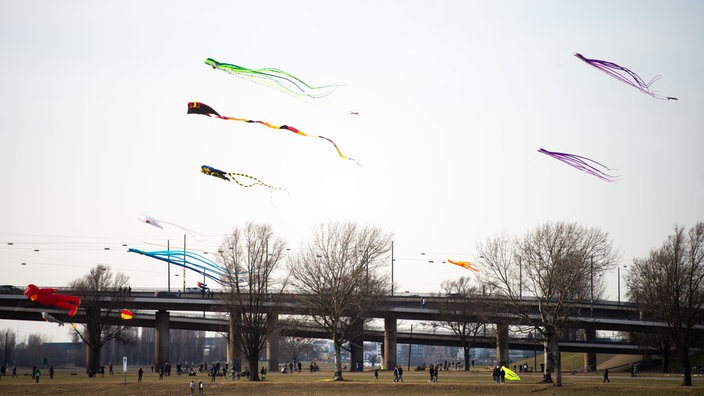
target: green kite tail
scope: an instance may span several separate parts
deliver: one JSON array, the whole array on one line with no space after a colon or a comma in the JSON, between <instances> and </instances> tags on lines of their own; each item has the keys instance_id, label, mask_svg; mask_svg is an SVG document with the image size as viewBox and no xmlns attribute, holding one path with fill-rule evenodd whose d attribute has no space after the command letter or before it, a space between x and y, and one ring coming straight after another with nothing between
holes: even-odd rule
<instances>
[{"instance_id":1,"label":"green kite tail","mask_svg":"<svg viewBox=\"0 0 704 396\"><path fill-rule=\"evenodd\" d=\"M207 58L204 63L215 69L221 70L245 79L249 79L295 96L316 99L322 98L327 96L342 85L340 84L331 84L319 86L313 86L294 76L280 69L274 68L251 69L232 64L224 63L219 62L211 58Z\"/></svg>"}]
</instances>

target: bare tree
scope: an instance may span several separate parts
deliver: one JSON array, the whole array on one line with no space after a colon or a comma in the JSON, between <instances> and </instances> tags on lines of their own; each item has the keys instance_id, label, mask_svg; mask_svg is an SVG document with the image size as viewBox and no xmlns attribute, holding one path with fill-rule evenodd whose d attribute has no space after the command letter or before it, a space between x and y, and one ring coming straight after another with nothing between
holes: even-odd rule
<instances>
[{"instance_id":1,"label":"bare tree","mask_svg":"<svg viewBox=\"0 0 704 396\"><path fill-rule=\"evenodd\" d=\"M3 329L5 330L0 330L0 346L1 344L0 352L2 352L3 359L2 364L7 370L8 362L12 360L15 354L15 350L17 341L16 333L12 330L8 329Z\"/></svg>"},{"instance_id":2,"label":"bare tree","mask_svg":"<svg viewBox=\"0 0 704 396\"><path fill-rule=\"evenodd\" d=\"M575 313L569 310L566 303L571 300L582 299L588 296L593 300L601 278L593 276L614 266L618 259L618 254L607 234L597 229L564 222L547 222L519 239L511 239L505 236L494 238L478 245L479 254L484 257L483 264L487 280L495 289L497 295L505 300L507 309L522 319L522 324L534 328L542 335L547 359L544 376L544 382L553 382L557 386L561 386L562 382L558 336ZM528 306L520 303L524 297L532 299L538 305L538 316L531 315ZM554 382L552 376L554 370L555 374Z\"/></svg>"},{"instance_id":3,"label":"bare tree","mask_svg":"<svg viewBox=\"0 0 704 396\"><path fill-rule=\"evenodd\" d=\"M81 306L85 311L86 321L81 330L75 329L76 333L87 346L86 357L86 370L97 372L100 366L100 354L102 346L112 340L127 343L132 342L134 338L134 330L125 326L109 324L108 317L119 317L119 308L103 308L102 300L111 299L113 303L111 307L120 306L120 302L129 300L128 289L129 277L122 273L113 274L109 266L98 265L90 270L84 277L72 281L69 286L81 299Z\"/></svg>"},{"instance_id":4,"label":"bare tree","mask_svg":"<svg viewBox=\"0 0 704 396\"><path fill-rule=\"evenodd\" d=\"M300 362L305 359L311 360L310 357L317 355L318 349L314 342L314 340L310 338L292 337L284 337L282 344L282 351L289 361L296 362Z\"/></svg>"},{"instance_id":5,"label":"bare tree","mask_svg":"<svg viewBox=\"0 0 704 396\"><path fill-rule=\"evenodd\" d=\"M22 355L26 362L32 365L36 365L40 366L43 365L44 351L45 350L44 346L46 339L42 334L29 334Z\"/></svg>"},{"instance_id":6,"label":"bare tree","mask_svg":"<svg viewBox=\"0 0 704 396\"><path fill-rule=\"evenodd\" d=\"M285 243L274 235L271 226L248 223L242 230L236 228L226 239L220 247L221 259L228 270L227 277L222 280L228 291L227 296L229 313L240 325L239 341L250 367L249 380L259 381L259 356L266 343L275 315L267 304L271 292L278 292L283 288L283 284L276 284L272 276L282 260Z\"/></svg>"},{"instance_id":7,"label":"bare tree","mask_svg":"<svg viewBox=\"0 0 704 396\"><path fill-rule=\"evenodd\" d=\"M313 320L330 334L334 344L335 368L335 380L343 380L342 375L341 351L345 343L351 343L350 348L362 349L362 345L351 344L360 337L365 322L369 320L371 312L378 307L382 296L387 295L390 289L386 275L381 273L381 261L390 249L391 235L373 227L362 227L352 222L323 224L314 231L313 240L303 247L291 269L291 282L294 288L301 293L298 297L301 303L312 312Z\"/></svg>"},{"instance_id":8,"label":"bare tree","mask_svg":"<svg viewBox=\"0 0 704 396\"><path fill-rule=\"evenodd\" d=\"M447 316L445 320L441 322L437 322L438 327L449 329L459 338L464 354L464 371L470 371L470 354L472 345L485 322L484 320L477 320L477 318L482 318L486 307L486 302L482 294L482 289L469 277L463 276L457 279L444 281L441 285L442 294L445 298L443 302L439 303L441 312L448 312L448 309L453 309L452 314Z\"/></svg>"},{"instance_id":9,"label":"bare tree","mask_svg":"<svg viewBox=\"0 0 704 396\"><path fill-rule=\"evenodd\" d=\"M645 314L668 323L670 338L678 351L679 361L684 371L683 385L692 386L689 346L694 339L693 330L694 326L702 323L704 303L704 222L699 222L686 233L684 227L676 226L673 232L659 249L651 251L648 258L634 260L634 265L627 277L628 294L632 300L637 302Z\"/></svg>"}]
</instances>

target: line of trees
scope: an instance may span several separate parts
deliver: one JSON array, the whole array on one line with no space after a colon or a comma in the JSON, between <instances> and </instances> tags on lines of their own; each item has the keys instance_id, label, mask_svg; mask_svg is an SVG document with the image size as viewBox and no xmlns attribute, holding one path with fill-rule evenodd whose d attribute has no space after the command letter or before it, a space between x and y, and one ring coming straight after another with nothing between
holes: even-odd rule
<instances>
[{"instance_id":1,"label":"line of trees","mask_svg":"<svg viewBox=\"0 0 704 396\"><path fill-rule=\"evenodd\" d=\"M250 380L259 380L258 362L268 337L278 330L270 305L270 294L285 291L298 293L298 302L306 307L315 322L329 333L334 345L335 379L342 380L341 350L363 351L361 336L365 324L384 296L390 293L390 284L382 263L387 259L392 236L376 227L364 227L352 222L322 224L314 229L312 237L284 266L285 243L276 236L269 225L248 224L243 228L235 228L220 247L220 261L229 271L223 282L227 291L227 313L239 326L237 342L250 366ZM521 236L499 235L478 243L476 247L482 274L476 278L464 277L441 284L441 293L449 301L466 301L466 320L447 319L434 324L450 329L461 339L465 355L465 369L469 368L470 349L479 329L486 326L481 312L501 310L522 319L520 326L543 336L546 358L544 381L560 386L562 382L559 342L557 338L568 332L570 319L581 313L569 309L567 302L599 299L604 289L602 273L614 268L620 260L620 254L607 233L598 229L568 222L547 222ZM691 385L689 350L693 327L701 324L704 305L704 222L687 231L677 226L661 248L652 251L648 258L636 259L627 279L628 295L642 307L644 315L670 323L670 331L661 335L661 344L675 346L685 374L684 385ZM82 304L91 319L77 334L94 352L87 356L89 368L97 367L100 361L100 347L110 340L126 343L134 342L134 334L122 326L105 326L100 319L100 296L110 295L114 299L129 298L114 291L127 287L128 279L122 274L113 275L108 267L96 266L89 274L73 283L72 287L81 290ZM285 353L294 358L300 353L299 341L290 341ZM525 297L537 302L538 315L531 314L522 302ZM501 298L502 306L490 305L488 296Z\"/></svg>"}]
</instances>

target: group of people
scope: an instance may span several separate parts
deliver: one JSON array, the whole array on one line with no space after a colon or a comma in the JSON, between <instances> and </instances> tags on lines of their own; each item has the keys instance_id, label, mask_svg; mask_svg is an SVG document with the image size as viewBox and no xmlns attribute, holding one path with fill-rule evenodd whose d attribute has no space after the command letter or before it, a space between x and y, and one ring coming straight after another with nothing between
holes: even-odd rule
<instances>
[{"instance_id":1,"label":"group of people","mask_svg":"<svg viewBox=\"0 0 704 396\"><path fill-rule=\"evenodd\" d=\"M402 367L397 365L394 369L394 382L404 382L403 379L403 369Z\"/></svg>"},{"instance_id":2,"label":"group of people","mask_svg":"<svg viewBox=\"0 0 704 396\"><path fill-rule=\"evenodd\" d=\"M5 376L7 372L7 367L4 365L0 367L0 376ZM12 377L17 377L16 365L15 367L13 364L12 371Z\"/></svg>"},{"instance_id":3,"label":"group of people","mask_svg":"<svg viewBox=\"0 0 704 396\"><path fill-rule=\"evenodd\" d=\"M283 374L292 373L296 372L301 373L302 369L302 364L300 361L295 364L293 362L289 362L288 365L284 364L281 370L282 375ZM311 372L313 372L313 363L315 362L311 362ZM316 365L317 367L317 363L315 363Z\"/></svg>"},{"instance_id":4,"label":"group of people","mask_svg":"<svg viewBox=\"0 0 704 396\"><path fill-rule=\"evenodd\" d=\"M428 368L429 373L430 377L429 382L433 383L433 382L437 383L438 382L438 378L439 364L434 366L431 363Z\"/></svg>"},{"instance_id":5,"label":"group of people","mask_svg":"<svg viewBox=\"0 0 704 396\"><path fill-rule=\"evenodd\" d=\"M189 384L189 388L191 396L195 394L196 385L193 379ZM198 390L198 395L204 395L204 385L202 381L199 381L198 386L197 384Z\"/></svg>"},{"instance_id":6,"label":"group of people","mask_svg":"<svg viewBox=\"0 0 704 396\"><path fill-rule=\"evenodd\" d=\"M505 383L505 372L503 368L503 366L498 366L498 365L493 368L492 373L492 377L497 384L504 383Z\"/></svg>"}]
</instances>

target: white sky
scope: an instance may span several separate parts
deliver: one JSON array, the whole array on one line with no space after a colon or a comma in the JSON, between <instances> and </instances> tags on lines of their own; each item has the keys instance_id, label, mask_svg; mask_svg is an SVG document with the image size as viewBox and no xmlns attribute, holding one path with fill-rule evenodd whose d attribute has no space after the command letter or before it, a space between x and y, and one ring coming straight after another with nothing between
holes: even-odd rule
<instances>
[{"instance_id":1,"label":"white sky","mask_svg":"<svg viewBox=\"0 0 704 396\"><path fill-rule=\"evenodd\" d=\"M243 2L141 1L3 1L0 16L0 179L3 183L0 198L0 284L62 286L101 263L130 276L132 287L166 288L165 264L127 252L124 246L156 251L169 240L180 249L184 232L168 225L162 231L136 220L144 214L211 235L223 235L249 221L270 223L293 250L309 238L314 225L348 219L394 233L396 291L438 292L441 281L467 274L466 270L438 262L445 259L475 260L475 243L502 232L518 236L548 220L572 221L606 230L623 253L623 266L660 245L676 223L688 227L704 218L704 57L704 3L697 1L353 1ZM202 62L206 57L251 68L277 67L314 84L342 82L346 85L321 101L305 101L208 67ZM659 101L611 78L573 57L574 52L626 66L646 79L662 75L652 88L680 101ZM224 115L291 125L307 133L332 138L345 155L357 159L363 166L339 158L330 143L256 125L185 114L188 101L202 101ZM609 184L536 152L540 148L587 156L620 170L622 181ZM243 187L200 174L200 165L253 175L290 193ZM188 248L214 252L220 238L189 239ZM608 277L607 297L617 299L615 270ZM34 325L31 331L54 332L55 324ZM7 322L8 327L22 330L23 323ZM189 288L199 278L188 275Z\"/></svg>"}]
</instances>

